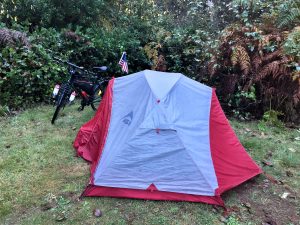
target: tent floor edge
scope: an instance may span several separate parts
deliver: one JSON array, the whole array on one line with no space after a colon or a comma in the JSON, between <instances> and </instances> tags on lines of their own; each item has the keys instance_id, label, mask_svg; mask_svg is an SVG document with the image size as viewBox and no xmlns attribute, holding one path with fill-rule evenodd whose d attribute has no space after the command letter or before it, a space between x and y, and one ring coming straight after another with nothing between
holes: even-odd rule
<instances>
[{"instance_id":1,"label":"tent floor edge","mask_svg":"<svg viewBox=\"0 0 300 225\"><path fill-rule=\"evenodd\" d=\"M182 201L195 202L199 202L226 207L220 195L212 196L207 196L187 194L170 192L159 191L147 190L134 189L120 188L110 187L98 186L90 184L86 188L82 194L83 197L102 197L125 198L137 199L150 200L156 200L175 201L179 202Z\"/></svg>"}]
</instances>

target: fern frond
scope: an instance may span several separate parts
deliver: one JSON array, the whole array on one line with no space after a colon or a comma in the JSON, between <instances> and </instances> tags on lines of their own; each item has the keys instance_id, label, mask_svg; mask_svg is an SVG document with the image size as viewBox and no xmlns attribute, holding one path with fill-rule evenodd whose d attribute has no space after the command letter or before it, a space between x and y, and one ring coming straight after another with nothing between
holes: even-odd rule
<instances>
[{"instance_id":1,"label":"fern frond","mask_svg":"<svg viewBox=\"0 0 300 225\"><path fill-rule=\"evenodd\" d=\"M4 28L2 29L0 29L0 46L4 46L2 47L9 46L14 46L18 44L20 44L24 46L30 46L30 44L27 37L25 33L17 31Z\"/></svg>"},{"instance_id":2,"label":"fern frond","mask_svg":"<svg viewBox=\"0 0 300 225\"><path fill-rule=\"evenodd\" d=\"M285 27L291 24L295 23L300 22L300 4L292 4L289 9L287 5L285 10L286 14L281 16L280 19L279 23L279 27Z\"/></svg>"},{"instance_id":3,"label":"fern frond","mask_svg":"<svg viewBox=\"0 0 300 225\"><path fill-rule=\"evenodd\" d=\"M250 63L250 58L246 50L243 46L238 45L238 46L233 47L233 50L231 56L231 62L233 66L235 66L239 65L241 70L244 75L248 75L250 71L251 66Z\"/></svg>"},{"instance_id":4,"label":"fern frond","mask_svg":"<svg viewBox=\"0 0 300 225\"><path fill-rule=\"evenodd\" d=\"M160 71L165 72L167 69L165 57L163 55L159 55L158 58L156 65L153 65L152 69L157 70L155 71Z\"/></svg>"}]
</instances>

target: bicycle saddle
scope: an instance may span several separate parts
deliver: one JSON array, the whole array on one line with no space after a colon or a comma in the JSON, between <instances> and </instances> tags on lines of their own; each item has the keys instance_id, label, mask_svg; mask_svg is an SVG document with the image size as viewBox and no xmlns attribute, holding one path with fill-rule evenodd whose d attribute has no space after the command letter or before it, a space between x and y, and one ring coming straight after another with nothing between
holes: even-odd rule
<instances>
[{"instance_id":1,"label":"bicycle saddle","mask_svg":"<svg viewBox=\"0 0 300 225\"><path fill-rule=\"evenodd\" d=\"M94 70L98 72L105 72L108 68L106 66L103 66L99 67L93 67L93 71Z\"/></svg>"}]
</instances>

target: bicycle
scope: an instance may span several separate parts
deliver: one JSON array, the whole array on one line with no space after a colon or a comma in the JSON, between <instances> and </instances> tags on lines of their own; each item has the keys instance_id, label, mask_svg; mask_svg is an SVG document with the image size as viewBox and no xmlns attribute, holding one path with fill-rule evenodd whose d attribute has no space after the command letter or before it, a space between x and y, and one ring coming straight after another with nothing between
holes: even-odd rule
<instances>
[{"instance_id":1,"label":"bicycle","mask_svg":"<svg viewBox=\"0 0 300 225\"><path fill-rule=\"evenodd\" d=\"M108 77L103 77L100 73L107 71L107 66L97 67L93 67L94 72L89 71L72 63L68 62L56 57L53 57L55 61L57 61L68 66L68 70L70 77L67 82L65 82L61 85L55 85L53 92L53 97L55 104L56 108L51 121L53 125L61 109L65 107L68 103L74 101L76 94L78 94L81 98L81 104L78 110L82 111L85 107L90 105L94 111L97 110L97 106L98 106L104 93L104 90L108 83L109 79Z\"/></svg>"}]
</instances>

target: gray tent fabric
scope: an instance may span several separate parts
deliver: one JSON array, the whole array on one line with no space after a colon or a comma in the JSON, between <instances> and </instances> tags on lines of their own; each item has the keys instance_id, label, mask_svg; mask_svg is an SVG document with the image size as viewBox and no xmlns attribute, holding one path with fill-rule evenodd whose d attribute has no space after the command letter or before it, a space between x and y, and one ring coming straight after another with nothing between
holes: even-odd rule
<instances>
[{"instance_id":1,"label":"gray tent fabric","mask_svg":"<svg viewBox=\"0 0 300 225\"><path fill-rule=\"evenodd\" d=\"M218 185L210 151L209 120L212 88L206 86L190 79L179 73L166 73L146 70L133 74L115 79L113 89L112 113L107 137L102 154L94 175L94 184L98 186L139 189L146 190L152 183L161 191L210 196L214 196Z\"/></svg>"}]
</instances>

